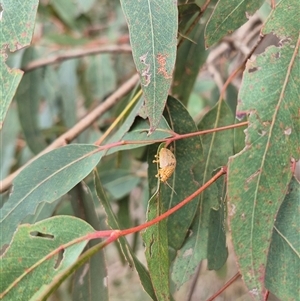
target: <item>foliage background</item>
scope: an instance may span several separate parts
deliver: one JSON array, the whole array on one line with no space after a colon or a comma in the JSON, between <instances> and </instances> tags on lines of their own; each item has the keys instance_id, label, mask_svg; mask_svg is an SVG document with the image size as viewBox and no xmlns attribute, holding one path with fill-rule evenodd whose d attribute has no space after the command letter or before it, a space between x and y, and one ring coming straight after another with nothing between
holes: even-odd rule
<instances>
[{"instance_id":1,"label":"foliage background","mask_svg":"<svg viewBox=\"0 0 300 301\"><path fill-rule=\"evenodd\" d=\"M152 81L163 84L147 87L147 76L141 78L144 97L151 100L146 108L151 128L159 128L148 140L168 137L166 120L173 130L181 134L238 123L235 114L241 119L251 112L245 138L242 128L216 134L180 140L173 145L178 164L171 183L178 195L171 194L168 187L161 187L161 202L165 208L179 202L208 180L217 168L229 163L228 184L221 180L202 194L198 201L170 218L157 232L168 230L160 248L170 247L168 260L172 261L172 285L168 283L168 277L156 273L157 261L147 260L154 287L158 292L154 298L169 300L164 294L168 285L181 289L173 294L176 300L188 300L189 295L198 300L206 300L237 272L233 250L236 254L240 271L248 288L239 280L220 296L220 300L250 300L248 291L259 301L265 286L272 292L269 300L294 300L299 292L299 220L299 183L291 177L290 158L299 159L299 26L296 1L279 1L273 13L268 2L258 1L222 1L211 1L202 15L198 9L206 4L202 1L187 5L179 1L178 46L177 54L173 35L177 33L177 11L165 8L171 17L158 15L154 37L170 38L157 52L166 51L169 55L163 68ZM68 130L76 126L82 118L91 112L138 70L143 73L149 62L140 59L147 51L149 39L147 13L128 1L87 1L24 1L18 7L9 0L2 2L1 63L1 80L2 84L1 105L1 178L6 178L41 152ZM45 220L45 224L22 227L12 241L28 247L22 240L27 235L44 227L53 235L63 236L55 242L56 246L94 230L89 225L98 230L107 228L106 215L112 228L128 228L145 222L148 201L156 187L156 166L151 163L157 148L157 144L117 152L112 150L108 156L101 152L87 159L87 154L96 149L93 145L124 110L137 91L137 86L111 106L71 143L83 144L79 147L61 148L51 152L14 180L14 194L3 193L1 216L2 245L9 242L18 224L27 222L31 224ZM107 247L91 259L90 265L96 267L85 281L86 289L80 289L79 283L85 273L84 266L65 282L51 298L55 300L96 300L100 296L114 300L147 300L148 296L143 290L136 273L127 267L126 260L141 274L135 256L125 252L127 242L120 245L115 244ZM135 118L142 104L142 97L133 108L123 115L123 122L114 136L105 140L103 144L119 141L129 131L136 140L144 140L147 136L138 137L136 133L150 128L141 118ZM218 102L221 90L227 78L244 60L258 41L260 31L267 35L255 50L254 57L247 64L244 74L240 73L231 83L226 91L225 102ZM1 277L11 276L12 281L17 277L4 267L14 264L12 260L21 248L13 244L2 256ZM144 244L148 245L146 230L142 242L139 235L128 237L131 248L145 264ZM28 198L25 191L40 184L40 180L64 168L63 172ZM66 254L70 264L75 261L86 245L80 243ZM69 215L84 219L88 224L71 219L46 220L52 216ZM168 92L182 102L186 109L171 96L168 100L168 109L164 114L165 120L160 118ZM227 216L226 206L228 210L231 234L220 230ZM183 254L191 248L196 251L195 259L186 261ZM30 281L34 288L39 287L39 274ZM51 284L59 269L48 276ZM99 178L90 172L96 164ZM171 73L174 64L173 79L162 75ZM108 276L109 293L103 282ZM47 274L45 267L41 265L41 275ZM248 22L246 16L252 14L259 10ZM51 65L48 59L60 57ZM184 235L187 229L192 233L188 238ZM34 256L29 266L39 260ZM171 196L172 202L162 203ZM75 233L68 233L67 228L72 228ZM153 7L154 21L157 7ZM235 156L246 145L240 156ZM155 287L160 282L167 285ZM96 244L90 241L89 248Z\"/></svg>"}]
</instances>

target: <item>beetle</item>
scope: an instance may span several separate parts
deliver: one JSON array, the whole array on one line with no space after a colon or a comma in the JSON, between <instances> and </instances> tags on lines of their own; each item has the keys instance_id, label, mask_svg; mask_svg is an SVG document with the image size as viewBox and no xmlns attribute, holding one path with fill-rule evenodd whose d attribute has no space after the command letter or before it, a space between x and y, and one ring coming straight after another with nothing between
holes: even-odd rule
<instances>
[{"instance_id":1,"label":"beetle","mask_svg":"<svg viewBox=\"0 0 300 301\"><path fill-rule=\"evenodd\" d=\"M176 167L176 160L175 156L172 152L172 151L166 148L162 147L157 155L155 155L155 160L153 160L153 163L159 163L158 174L155 176L159 178L161 182L166 183L167 181L172 175Z\"/></svg>"}]
</instances>

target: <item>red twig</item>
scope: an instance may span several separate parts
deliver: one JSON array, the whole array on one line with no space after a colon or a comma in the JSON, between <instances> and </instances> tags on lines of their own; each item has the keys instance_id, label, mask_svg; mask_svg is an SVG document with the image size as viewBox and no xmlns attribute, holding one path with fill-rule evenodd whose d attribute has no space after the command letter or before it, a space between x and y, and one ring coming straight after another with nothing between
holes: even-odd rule
<instances>
[{"instance_id":1,"label":"red twig","mask_svg":"<svg viewBox=\"0 0 300 301\"><path fill-rule=\"evenodd\" d=\"M212 296L208 299L206 300L208 301L212 301L217 297L236 280L240 277L240 273L239 272L235 274L223 287Z\"/></svg>"},{"instance_id":2,"label":"red twig","mask_svg":"<svg viewBox=\"0 0 300 301\"><path fill-rule=\"evenodd\" d=\"M269 296L269 291L267 290L264 296L264 301L267 301Z\"/></svg>"}]
</instances>

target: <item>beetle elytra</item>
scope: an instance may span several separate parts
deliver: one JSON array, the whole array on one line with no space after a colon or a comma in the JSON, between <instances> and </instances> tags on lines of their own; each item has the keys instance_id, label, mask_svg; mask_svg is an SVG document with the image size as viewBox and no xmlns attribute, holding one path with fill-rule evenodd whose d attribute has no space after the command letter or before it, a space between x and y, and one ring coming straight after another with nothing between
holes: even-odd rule
<instances>
[{"instance_id":1,"label":"beetle elytra","mask_svg":"<svg viewBox=\"0 0 300 301\"><path fill-rule=\"evenodd\" d=\"M155 155L155 160L152 161L155 163L159 163L158 174L156 175L160 180L162 182L166 183L169 178L170 178L174 171L176 166L176 159L173 153L169 149L162 147L164 148L161 148L158 154L159 155Z\"/></svg>"}]
</instances>

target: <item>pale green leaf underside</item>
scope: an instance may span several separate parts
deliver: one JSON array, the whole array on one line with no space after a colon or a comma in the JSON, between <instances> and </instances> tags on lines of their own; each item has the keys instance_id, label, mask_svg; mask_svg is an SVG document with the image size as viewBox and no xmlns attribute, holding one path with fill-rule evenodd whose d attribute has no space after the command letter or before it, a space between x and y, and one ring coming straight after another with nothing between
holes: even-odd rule
<instances>
[{"instance_id":1,"label":"pale green leaf underside","mask_svg":"<svg viewBox=\"0 0 300 301\"><path fill-rule=\"evenodd\" d=\"M81 180L89 174L93 168L99 161L103 153L90 154L98 148L92 145L70 145L50 152L39 158L22 171L16 178L13 183L13 191L10 197L1 210L1 220L0 218L1 231L6 234L1 239L1 246L9 242L14 231L26 216L34 214L38 204L45 202L51 202L57 199L71 189Z\"/></svg>"},{"instance_id":2,"label":"pale green leaf underside","mask_svg":"<svg viewBox=\"0 0 300 301\"><path fill-rule=\"evenodd\" d=\"M299 233L300 225L300 220L299 216L300 208L300 184L294 177L289 186L289 190L277 216L273 232L266 272L266 287L281 300L289 301L296 300L300 294L299 275L300 267L300 237Z\"/></svg>"},{"instance_id":3,"label":"pale green leaf underside","mask_svg":"<svg viewBox=\"0 0 300 301\"><path fill-rule=\"evenodd\" d=\"M32 225L25 224L20 226L14 236L12 243L2 256L0 260L0 298L4 300L31 300L32 296L43 290L45 285L51 282L55 276L62 272L75 262L85 246L87 242L85 241L74 245L64 249L63 258L59 259L59 253L49 256L50 253L62 245L67 243L81 236L85 235L94 231L92 227L81 219L69 216L57 216ZM35 235L39 232L39 236ZM6 292L4 297L3 292ZM32 300L39 300L34 298Z\"/></svg>"},{"instance_id":4,"label":"pale green leaf underside","mask_svg":"<svg viewBox=\"0 0 300 301\"><path fill-rule=\"evenodd\" d=\"M262 300L264 292L264 280L268 250L275 218L286 192L292 175L290 165L291 158L299 159L300 131L298 98L300 94L299 57L299 23L296 17L297 1L281 1L265 26L281 39L289 35L287 40L282 40L280 47L270 47L254 61L248 61L244 75L243 84L240 91L239 98L238 114L249 113L249 126L246 133L246 147L239 156L230 158L228 176L228 194L232 211L231 227L234 246L239 262L241 272L250 292L254 292L255 300Z\"/></svg>"},{"instance_id":5,"label":"pale green leaf underside","mask_svg":"<svg viewBox=\"0 0 300 301\"><path fill-rule=\"evenodd\" d=\"M3 0L1 3L1 13L0 48L0 68L1 72L0 79L1 84L0 95L0 130L1 128L9 106L22 77L23 72L19 70L12 70L5 65L6 57L5 52L8 50L13 52L27 46L31 41L36 13L39 0L29 0L17 1Z\"/></svg>"},{"instance_id":6,"label":"pale green leaf underside","mask_svg":"<svg viewBox=\"0 0 300 301\"><path fill-rule=\"evenodd\" d=\"M150 123L150 132L152 133L158 125L165 105L172 78L172 74L175 62L177 42L178 15L176 1L168 0L163 1L143 0L139 1L123 0L121 2L128 23L133 57L136 67L140 75L141 79L142 88L145 98L147 113Z\"/></svg>"},{"instance_id":7,"label":"pale green leaf underside","mask_svg":"<svg viewBox=\"0 0 300 301\"><path fill-rule=\"evenodd\" d=\"M225 36L232 33L233 31L237 29L247 21L247 16L251 16L262 4L265 1L261 0L257 1L258 0L219 0L206 26L205 33L206 47L209 47L220 40Z\"/></svg>"}]
</instances>

